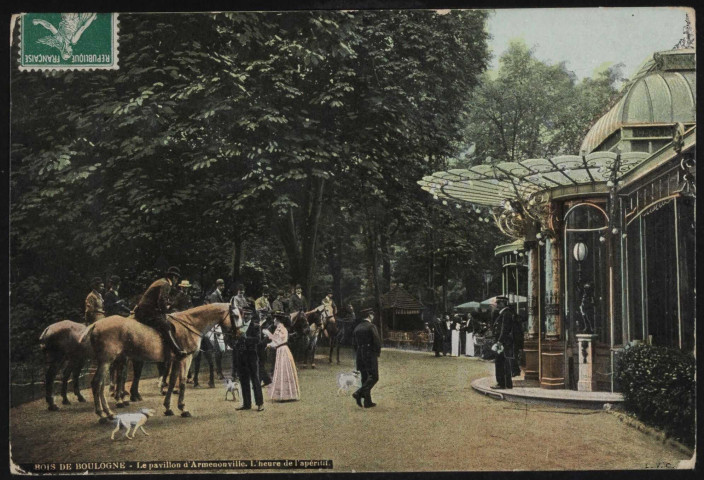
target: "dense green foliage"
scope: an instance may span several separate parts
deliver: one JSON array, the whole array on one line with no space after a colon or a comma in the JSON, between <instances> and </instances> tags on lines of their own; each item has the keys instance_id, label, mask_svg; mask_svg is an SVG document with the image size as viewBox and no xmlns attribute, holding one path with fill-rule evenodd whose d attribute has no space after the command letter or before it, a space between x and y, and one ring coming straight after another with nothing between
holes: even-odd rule
<instances>
[{"instance_id":1,"label":"dense green foliage","mask_svg":"<svg viewBox=\"0 0 704 480\"><path fill-rule=\"evenodd\" d=\"M693 355L672 348L642 345L627 348L620 357L617 374L624 396L625 407L645 422L663 428L669 434L690 445L694 446L696 399L695 360Z\"/></svg>"},{"instance_id":2,"label":"dense green foliage","mask_svg":"<svg viewBox=\"0 0 704 480\"><path fill-rule=\"evenodd\" d=\"M391 11L120 15L120 70L84 72L12 72L11 207L12 357L19 361L31 354L35 339L46 325L61 318L81 319L90 277L119 274L123 279L122 296L136 296L169 265L178 265L187 277L207 290L217 277L244 282L250 295L257 296L265 282L280 289L301 282L309 299L316 302L332 287L338 303L375 304L394 282L400 282L427 305L438 309L482 295L481 271L496 269L492 247L505 241L489 223L477 224L478 212L435 204L415 183L426 174L451 167L469 141L490 146L496 134L471 127L479 99L474 97L488 63L486 12L463 10L443 14L420 11ZM551 143L556 150L573 148L559 138ZM595 95L593 110L604 106L606 96ZM586 119L573 119L575 132L585 128ZM529 69L554 69L531 59ZM17 59L17 31L12 59ZM489 88L488 78L479 91Z\"/></svg>"}]
</instances>

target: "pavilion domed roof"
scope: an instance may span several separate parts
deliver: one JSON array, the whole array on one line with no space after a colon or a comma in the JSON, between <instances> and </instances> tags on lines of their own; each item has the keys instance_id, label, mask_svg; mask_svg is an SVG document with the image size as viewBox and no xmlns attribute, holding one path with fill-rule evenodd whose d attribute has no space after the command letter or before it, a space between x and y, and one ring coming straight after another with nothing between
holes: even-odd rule
<instances>
[{"instance_id":1,"label":"pavilion domed roof","mask_svg":"<svg viewBox=\"0 0 704 480\"><path fill-rule=\"evenodd\" d=\"M612 134L623 126L661 124L696 123L696 73L694 69L694 50L687 50L676 50L656 53L624 88L624 93L618 102L602 117L594 124L584 139L580 150L582 154L588 154L595 150Z\"/></svg>"}]
</instances>

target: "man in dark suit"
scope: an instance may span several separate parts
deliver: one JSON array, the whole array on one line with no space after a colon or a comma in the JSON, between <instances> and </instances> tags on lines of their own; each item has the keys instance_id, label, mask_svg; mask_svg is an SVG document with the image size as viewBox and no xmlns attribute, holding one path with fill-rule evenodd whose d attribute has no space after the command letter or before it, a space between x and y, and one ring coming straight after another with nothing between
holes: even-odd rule
<instances>
[{"instance_id":1,"label":"man in dark suit","mask_svg":"<svg viewBox=\"0 0 704 480\"><path fill-rule=\"evenodd\" d=\"M495 334L496 342L491 348L496 352L495 365L495 374L497 384L490 387L493 389L512 389L512 365L514 358L514 314L508 306L508 298L500 295L496 300L499 313L494 326L492 329Z\"/></svg>"},{"instance_id":2,"label":"man in dark suit","mask_svg":"<svg viewBox=\"0 0 704 480\"><path fill-rule=\"evenodd\" d=\"M288 308L289 308L289 313L294 313L300 311L308 311L308 303L306 299L302 293L302 288L300 284L296 285L294 293L290 296Z\"/></svg>"},{"instance_id":3,"label":"man in dark suit","mask_svg":"<svg viewBox=\"0 0 704 480\"><path fill-rule=\"evenodd\" d=\"M119 289L121 280L119 276L114 275L110 277L108 284L108 290L103 297L106 316L120 315L125 316L129 316L131 312L123 300L119 299Z\"/></svg>"},{"instance_id":4,"label":"man in dark suit","mask_svg":"<svg viewBox=\"0 0 704 480\"><path fill-rule=\"evenodd\" d=\"M361 313L364 320L354 329L353 336L354 341L353 346L356 352L356 358L357 370L361 372L362 387L352 394L359 407L370 408L376 406L371 397L371 390L378 381L379 377L378 368L378 358L381 352L381 342L379 334L376 327L372 322L374 318L373 308L363 309Z\"/></svg>"},{"instance_id":5,"label":"man in dark suit","mask_svg":"<svg viewBox=\"0 0 704 480\"><path fill-rule=\"evenodd\" d=\"M236 408L236 410L247 410L251 409L251 392L250 388L254 390L255 402L257 406L257 411L263 411L263 397L259 371L259 361L258 354L261 332L258 318L255 314L249 323L240 328L247 331L239 338L235 346L235 353L237 356L237 366L242 389L242 398L243 402L242 406Z\"/></svg>"},{"instance_id":6,"label":"man in dark suit","mask_svg":"<svg viewBox=\"0 0 704 480\"><path fill-rule=\"evenodd\" d=\"M432 328L434 336L433 337L433 349L436 357L440 357L443 350L444 339L445 333L445 328L440 317L437 317L433 323Z\"/></svg>"}]
</instances>

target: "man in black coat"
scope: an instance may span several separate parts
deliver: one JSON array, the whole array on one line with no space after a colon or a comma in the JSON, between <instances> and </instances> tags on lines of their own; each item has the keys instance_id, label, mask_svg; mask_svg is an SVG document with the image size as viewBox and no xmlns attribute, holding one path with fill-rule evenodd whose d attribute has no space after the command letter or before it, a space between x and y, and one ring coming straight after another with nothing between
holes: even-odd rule
<instances>
[{"instance_id":1,"label":"man in black coat","mask_svg":"<svg viewBox=\"0 0 704 480\"><path fill-rule=\"evenodd\" d=\"M433 349L436 357L440 357L443 350L444 339L445 333L445 328L440 317L437 317L433 323L432 328L434 336L433 337Z\"/></svg>"},{"instance_id":2,"label":"man in black coat","mask_svg":"<svg viewBox=\"0 0 704 480\"><path fill-rule=\"evenodd\" d=\"M258 354L261 332L259 321L255 314L250 322L241 328L247 331L239 338L235 346L235 353L237 356L237 366L242 389L242 398L243 402L242 406L236 408L236 410L247 410L251 409L251 392L250 388L254 390L255 402L257 406L257 411L263 411L263 397L259 371L259 361Z\"/></svg>"},{"instance_id":3,"label":"man in black coat","mask_svg":"<svg viewBox=\"0 0 704 480\"><path fill-rule=\"evenodd\" d=\"M108 290L103 297L104 301L105 316L121 315L126 317L130 315L131 311L127 306L124 300L119 299L119 289L121 280L119 276L114 275L110 277L108 284Z\"/></svg>"},{"instance_id":4,"label":"man in black coat","mask_svg":"<svg viewBox=\"0 0 704 480\"><path fill-rule=\"evenodd\" d=\"M370 408L376 406L371 397L371 390L378 381L379 377L378 368L378 358L381 352L381 341L377 328L372 322L374 318L373 309L362 309L361 314L364 319L355 329L353 333L353 346L356 352L356 365L361 374L362 387L352 394L359 407Z\"/></svg>"},{"instance_id":5,"label":"man in black coat","mask_svg":"<svg viewBox=\"0 0 704 480\"><path fill-rule=\"evenodd\" d=\"M496 337L496 342L491 348L496 352L495 365L495 373L497 385L490 387L494 389L512 389L512 365L514 358L514 314L508 306L508 297L500 296L496 299L499 312L493 331Z\"/></svg>"}]
</instances>

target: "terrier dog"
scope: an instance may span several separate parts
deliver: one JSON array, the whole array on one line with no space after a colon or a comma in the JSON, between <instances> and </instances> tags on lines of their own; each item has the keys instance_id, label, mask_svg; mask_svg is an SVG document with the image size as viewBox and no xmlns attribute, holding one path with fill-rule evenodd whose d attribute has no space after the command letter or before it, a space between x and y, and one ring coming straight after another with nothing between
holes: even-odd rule
<instances>
[{"instance_id":1,"label":"terrier dog","mask_svg":"<svg viewBox=\"0 0 704 480\"><path fill-rule=\"evenodd\" d=\"M125 438L134 439L134 437L138 428L146 435L148 435L143 426L149 417L155 415L155 409L143 408L138 412L136 413L126 413L117 415L114 421L116 426L111 435L111 440L115 440L115 435L120 429L122 427L126 428ZM133 428L132 435L130 438L129 432Z\"/></svg>"},{"instance_id":2,"label":"terrier dog","mask_svg":"<svg viewBox=\"0 0 704 480\"><path fill-rule=\"evenodd\" d=\"M338 373L337 378L338 389L337 394L343 393L349 393L349 390L353 387L357 387L360 376L360 371L354 371L350 372Z\"/></svg>"},{"instance_id":3,"label":"terrier dog","mask_svg":"<svg viewBox=\"0 0 704 480\"><path fill-rule=\"evenodd\" d=\"M227 400L228 393L231 393L234 401L239 399L239 381L235 380L227 379L225 382L225 390L226 388L225 396L225 400Z\"/></svg>"}]
</instances>

